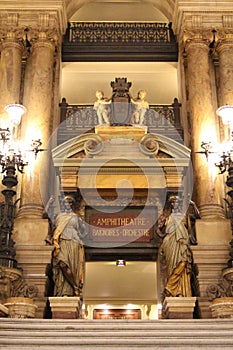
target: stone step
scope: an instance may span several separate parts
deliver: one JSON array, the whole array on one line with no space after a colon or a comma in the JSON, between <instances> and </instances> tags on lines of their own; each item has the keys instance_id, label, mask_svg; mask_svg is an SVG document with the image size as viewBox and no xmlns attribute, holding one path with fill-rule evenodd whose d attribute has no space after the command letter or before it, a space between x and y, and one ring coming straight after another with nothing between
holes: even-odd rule
<instances>
[{"instance_id":1,"label":"stone step","mask_svg":"<svg viewBox=\"0 0 233 350\"><path fill-rule=\"evenodd\" d=\"M45 350L56 349L81 349L85 350L100 349L119 350L120 346L123 350L134 349L207 349L229 349L233 347L233 333L232 320L170 320L148 321L127 321L119 320L109 321L95 320L91 321L85 320L56 320L30 319L16 319L2 318L0 321L0 349L37 349Z\"/></svg>"}]
</instances>

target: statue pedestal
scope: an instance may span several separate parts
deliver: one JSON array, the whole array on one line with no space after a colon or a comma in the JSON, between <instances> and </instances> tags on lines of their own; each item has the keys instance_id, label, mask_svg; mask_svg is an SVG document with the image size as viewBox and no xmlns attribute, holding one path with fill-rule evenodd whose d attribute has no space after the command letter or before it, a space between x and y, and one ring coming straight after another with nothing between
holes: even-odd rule
<instances>
[{"instance_id":1,"label":"statue pedestal","mask_svg":"<svg viewBox=\"0 0 233 350\"><path fill-rule=\"evenodd\" d=\"M49 300L52 313L52 318L55 319L74 319L81 318L82 304L80 297L67 297L63 296L65 297L49 297Z\"/></svg>"},{"instance_id":2,"label":"statue pedestal","mask_svg":"<svg viewBox=\"0 0 233 350\"><path fill-rule=\"evenodd\" d=\"M163 318L170 319L191 319L193 318L193 314L196 301L196 297L166 297L163 304Z\"/></svg>"},{"instance_id":3,"label":"statue pedestal","mask_svg":"<svg viewBox=\"0 0 233 350\"><path fill-rule=\"evenodd\" d=\"M210 305L210 307L211 313L213 318L233 318L233 297L220 297L222 298L218 298L214 299Z\"/></svg>"}]
</instances>

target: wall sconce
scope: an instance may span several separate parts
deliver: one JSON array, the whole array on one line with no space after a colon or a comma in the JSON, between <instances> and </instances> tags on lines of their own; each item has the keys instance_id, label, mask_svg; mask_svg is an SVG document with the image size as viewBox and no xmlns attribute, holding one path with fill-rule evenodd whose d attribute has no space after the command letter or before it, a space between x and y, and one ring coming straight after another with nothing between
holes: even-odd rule
<instances>
[{"instance_id":1,"label":"wall sconce","mask_svg":"<svg viewBox=\"0 0 233 350\"><path fill-rule=\"evenodd\" d=\"M229 125L233 124L233 105L225 105L223 106L218 108L216 112L218 116L222 118L222 121L224 125Z\"/></svg>"},{"instance_id":2,"label":"wall sconce","mask_svg":"<svg viewBox=\"0 0 233 350\"><path fill-rule=\"evenodd\" d=\"M220 156L221 160L217 163L215 164L219 169L221 175L227 171L228 171L228 175L226 183L228 187L233 187L233 160L232 162L233 154L233 139L232 141L233 134L231 129L233 125L233 105L226 105L217 109L216 113L222 120L223 124L227 126L228 128L228 140L226 141L230 142L231 148L231 149L227 151L223 151L221 155Z\"/></svg>"},{"instance_id":3,"label":"wall sconce","mask_svg":"<svg viewBox=\"0 0 233 350\"><path fill-rule=\"evenodd\" d=\"M8 105L4 108L7 113L8 113L8 117L9 121L12 125L18 125L21 123L21 119L23 115L26 111L26 109L23 105L15 103L16 104L10 104Z\"/></svg>"},{"instance_id":4,"label":"wall sconce","mask_svg":"<svg viewBox=\"0 0 233 350\"><path fill-rule=\"evenodd\" d=\"M11 133L9 128L5 128L4 130L4 128L0 128L0 140L3 141L4 145L10 138Z\"/></svg>"},{"instance_id":5,"label":"wall sconce","mask_svg":"<svg viewBox=\"0 0 233 350\"><path fill-rule=\"evenodd\" d=\"M231 135L231 127L233 124L233 105L225 105L220 107L219 107L216 112L218 116L222 119L222 123L228 127L228 141L230 141Z\"/></svg>"},{"instance_id":6,"label":"wall sconce","mask_svg":"<svg viewBox=\"0 0 233 350\"><path fill-rule=\"evenodd\" d=\"M206 160L208 161L208 157L210 153L215 153L210 151L212 147L211 142L206 142L202 141L201 145L201 149L202 147L203 151L198 151L194 153L204 154L206 156Z\"/></svg>"},{"instance_id":7,"label":"wall sconce","mask_svg":"<svg viewBox=\"0 0 233 350\"><path fill-rule=\"evenodd\" d=\"M12 128L0 129L0 134L2 145L0 152L0 160L1 172L3 173L2 184L7 187L2 191L5 201L0 203L0 265L8 267L17 267L17 262L15 256L14 241L11 239L14 223L16 203L13 203L13 198L17 192L12 187L16 186L18 183L16 172L18 171L22 173L25 165L28 165L23 159L21 152L15 150L13 145L11 129L20 124L22 115L27 110L22 105L16 104L12 104L4 107L8 114L9 120Z\"/></svg>"},{"instance_id":8,"label":"wall sconce","mask_svg":"<svg viewBox=\"0 0 233 350\"><path fill-rule=\"evenodd\" d=\"M126 261L123 259L120 259L116 260L116 266L118 267L122 267L126 266Z\"/></svg>"},{"instance_id":9,"label":"wall sconce","mask_svg":"<svg viewBox=\"0 0 233 350\"><path fill-rule=\"evenodd\" d=\"M37 158L37 154L42 151L46 151L46 149L39 148L42 144L41 140L39 139L35 140L32 140L31 147L32 147L32 151L31 149L30 151L34 152L35 156L35 160Z\"/></svg>"}]
</instances>

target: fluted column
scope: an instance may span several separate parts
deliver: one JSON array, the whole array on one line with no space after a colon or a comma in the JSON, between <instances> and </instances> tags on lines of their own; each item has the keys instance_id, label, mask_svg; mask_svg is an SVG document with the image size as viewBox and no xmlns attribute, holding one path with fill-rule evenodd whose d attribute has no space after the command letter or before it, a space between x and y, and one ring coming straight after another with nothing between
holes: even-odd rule
<instances>
[{"instance_id":1,"label":"fluted column","mask_svg":"<svg viewBox=\"0 0 233 350\"><path fill-rule=\"evenodd\" d=\"M22 134L26 144L30 144L32 139L36 139L40 138L45 149L51 132L52 119L53 93L54 62L55 42L52 34L48 35L44 32L39 32L34 41L32 41L31 53L27 63L25 74L24 95L23 103L27 109L27 118L24 119L22 126ZM43 207L42 198L47 189L47 180L49 175L48 164L49 153L45 151L43 154L39 152L36 160L31 159L30 163L27 168L23 178L21 194L21 206L18 215L20 216L41 217Z\"/></svg>"},{"instance_id":2,"label":"fluted column","mask_svg":"<svg viewBox=\"0 0 233 350\"><path fill-rule=\"evenodd\" d=\"M205 156L196 152L200 151L201 143L210 141L215 145L219 138L219 130L218 123L213 102L213 91L211 87L210 65L209 56L209 39L199 30L185 33L185 47L187 55L188 75L189 106L191 130L191 140L193 167L195 183L195 198L201 213L202 218L207 217L217 218L224 217L222 205L221 185L214 165L211 161L210 156L208 162Z\"/></svg>"}]
</instances>

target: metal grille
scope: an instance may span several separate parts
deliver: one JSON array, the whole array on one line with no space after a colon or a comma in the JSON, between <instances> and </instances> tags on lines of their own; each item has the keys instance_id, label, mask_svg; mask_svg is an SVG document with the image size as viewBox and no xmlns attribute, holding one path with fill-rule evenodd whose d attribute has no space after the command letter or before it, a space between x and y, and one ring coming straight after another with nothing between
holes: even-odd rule
<instances>
[{"instance_id":1,"label":"metal grille","mask_svg":"<svg viewBox=\"0 0 233 350\"><path fill-rule=\"evenodd\" d=\"M142 43L146 44L157 43L166 43L170 42L170 33L169 24L165 23L137 23L139 22L134 23L128 22L129 23L109 22L71 22L69 29L69 42L76 43L108 43L135 44Z\"/></svg>"},{"instance_id":2,"label":"metal grille","mask_svg":"<svg viewBox=\"0 0 233 350\"><path fill-rule=\"evenodd\" d=\"M59 144L75 136L89 131L98 125L98 120L96 110L94 110L93 105L88 104L82 105L69 105L64 98L60 106L60 121L61 123L58 129L58 142ZM150 108L146 112L144 120L144 125L148 126L148 132L160 133L169 136L173 135L174 133L183 137L183 129L180 123L180 108L181 106L177 99L174 99L174 103L170 105L150 105Z\"/></svg>"}]
</instances>

